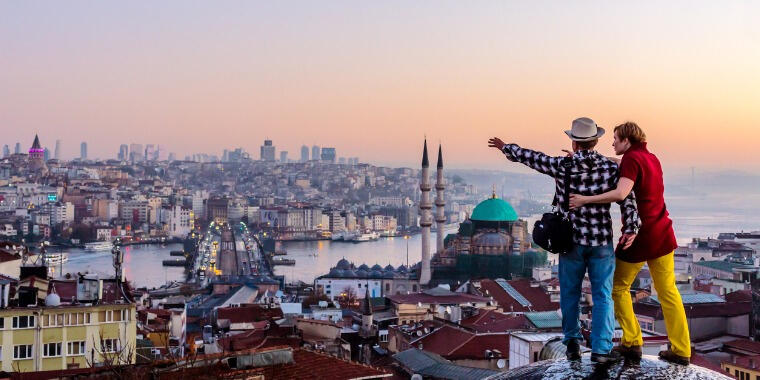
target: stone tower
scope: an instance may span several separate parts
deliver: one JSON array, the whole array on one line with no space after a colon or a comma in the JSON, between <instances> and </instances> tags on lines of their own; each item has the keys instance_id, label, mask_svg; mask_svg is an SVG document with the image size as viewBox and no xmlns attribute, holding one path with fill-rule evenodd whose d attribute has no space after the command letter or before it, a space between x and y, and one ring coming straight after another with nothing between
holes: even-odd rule
<instances>
[{"instance_id":1,"label":"stone tower","mask_svg":"<svg viewBox=\"0 0 760 380\"><path fill-rule=\"evenodd\" d=\"M421 285L427 285L430 281L431 277L430 260L430 235L432 223L432 218L431 211L432 207L431 198L431 188L429 172L429 166L426 139L424 143L422 162L421 177L420 187L421 195L419 204L420 214L421 240L421 268L419 280Z\"/></svg>"},{"instance_id":2,"label":"stone tower","mask_svg":"<svg viewBox=\"0 0 760 380\"><path fill-rule=\"evenodd\" d=\"M435 187L436 191L436 198L435 202L436 210L436 215L435 220L437 224L437 231L436 252L439 253L443 251L444 247L444 225L446 221L444 206L445 208L444 192L445 186L443 173L442 150L440 143L439 145L436 183Z\"/></svg>"},{"instance_id":3,"label":"stone tower","mask_svg":"<svg viewBox=\"0 0 760 380\"><path fill-rule=\"evenodd\" d=\"M43 175L47 173L47 168L44 159L44 149L42 148L37 135L36 134L32 146L29 150L29 170L35 173Z\"/></svg>"}]
</instances>

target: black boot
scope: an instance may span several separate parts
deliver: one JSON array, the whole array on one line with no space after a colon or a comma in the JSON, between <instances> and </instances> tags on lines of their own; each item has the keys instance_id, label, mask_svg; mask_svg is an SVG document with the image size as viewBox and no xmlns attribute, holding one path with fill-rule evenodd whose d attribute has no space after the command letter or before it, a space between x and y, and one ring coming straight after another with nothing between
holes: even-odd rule
<instances>
[{"instance_id":1,"label":"black boot","mask_svg":"<svg viewBox=\"0 0 760 380\"><path fill-rule=\"evenodd\" d=\"M604 364L611 363L616 363L622 359L622 355L617 351L612 351L607 354L591 353L591 361L598 363Z\"/></svg>"},{"instance_id":2,"label":"black boot","mask_svg":"<svg viewBox=\"0 0 760 380\"><path fill-rule=\"evenodd\" d=\"M572 361L579 360L581 359L580 346L577 340L573 339L572 339L568 341L566 348L566 355L567 359Z\"/></svg>"}]
</instances>

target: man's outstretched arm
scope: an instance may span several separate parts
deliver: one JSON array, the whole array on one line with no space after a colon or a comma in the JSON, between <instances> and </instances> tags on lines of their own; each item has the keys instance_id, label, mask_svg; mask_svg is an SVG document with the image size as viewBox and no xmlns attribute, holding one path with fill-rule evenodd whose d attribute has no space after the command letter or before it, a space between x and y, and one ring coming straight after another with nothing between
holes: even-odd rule
<instances>
[{"instance_id":1,"label":"man's outstretched arm","mask_svg":"<svg viewBox=\"0 0 760 380\"><path fill-rule=\"evenodd\" d=\"M559 168L562 157L553 157L540 152L519 147L517 144L506 144L500 139L495 137L489 140L489 147L497 148L511 161L521 163L544 174L555 177L559 175Z\"/></svg>"}]
</instances>

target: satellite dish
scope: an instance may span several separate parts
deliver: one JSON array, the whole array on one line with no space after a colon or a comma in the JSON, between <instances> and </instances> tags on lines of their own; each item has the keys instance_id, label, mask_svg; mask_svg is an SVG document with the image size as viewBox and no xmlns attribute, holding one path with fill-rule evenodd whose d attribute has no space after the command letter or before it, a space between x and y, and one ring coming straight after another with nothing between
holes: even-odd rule
<instances>
[{"instance_id":1,"label":"satellite dish","mask_svg":"<svg viewBox=\"0 0 760 380\"><path fill-rule=\"evenodd\" d=\"M506 364L506 359L499 359L497 362L497 366L500 370L501 369L505 368Z\"/></svg>"},{"instance_id":2,"label":"satellite dish","mask_svg":"<svg viewBox=\"0 0 760 380\"><path fill-rule=\"evenodd\" d=\"M416 332L417 337L418 336L419 337L423 335L423 332L419 330Z\"/></svg>"}]
</instances>

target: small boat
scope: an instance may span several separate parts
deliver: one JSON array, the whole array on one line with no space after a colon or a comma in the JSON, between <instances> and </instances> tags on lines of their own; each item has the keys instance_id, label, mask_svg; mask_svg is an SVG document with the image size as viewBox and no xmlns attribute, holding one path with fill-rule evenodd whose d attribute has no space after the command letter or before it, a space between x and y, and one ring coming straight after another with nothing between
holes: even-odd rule
<instances>
[{"instance_id":1,"label":"small boat","mask_svg":"<svg viewBox=\"0 0 760 380\"><path fill-rule=\"evenodd\" d=\"M111 242L101 241L97 242L85 243L84 247L85 251L95 252L98 251L105 251L110 250L113 248L113 244Z\"/></svg>"},{"instance_id":2,"label":"small boat","mask_svg":"<svg viewBox=\"0 0 760 380\"><path fill-rule=\"evenodd\" d=\"M47 265L56 265L61 264L67 262L69 258L67 253L60 252L62 253L45 253L42 258L43 262Z\"/></svg>"},{"instance_id":3,"label":"small boat","mask_svg":"<svg viewBox=\"0 0 760 380\"><path fill-rule=\"evenodd\" d=\"M368 233L364 233L353 236L350 240L346 240L348 241L355 242L364 242L377 240L379 236L376 232L366 232Z\"/></svg>"}]
</instances>

